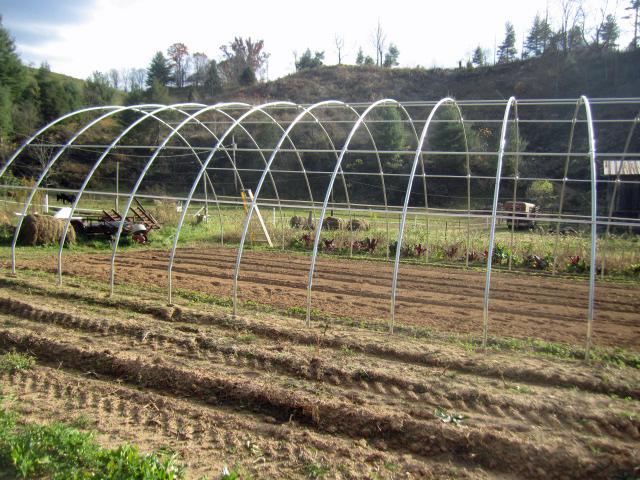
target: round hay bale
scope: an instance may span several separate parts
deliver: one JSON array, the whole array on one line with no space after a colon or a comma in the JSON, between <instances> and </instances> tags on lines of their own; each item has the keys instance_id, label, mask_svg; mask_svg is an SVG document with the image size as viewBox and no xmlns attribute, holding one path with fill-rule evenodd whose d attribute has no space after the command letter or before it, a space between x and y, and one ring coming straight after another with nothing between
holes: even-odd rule
<instances>
[{"instance_id":1,"label":"round hay bale","mask_svg":"<svg viewBox=\"0 0 640 480\"><path fill-rule=\"evenodd\" d=\"M303 228L306 223L306 218L301 216L294 215L291 219L290 222L290 226L294 228Z\"/></svg>"},{"instance_id":2,"label":"round hay bale","mask_svg":"<svg viewBox=\"0 0 640 480\"><path fill-rule=\"evenodd\" d=\"M347 226L347 221L341 218L337 217L333 217L329 216L331 217L327 217L323 220L322 227L323 229L334 230L345 230Z\"/></svg>"},{"instance_id":3,"label":"round hay bale","mask_svg":"<svg viewBox=\"0 0 640 480\"><path fill-rule=\"evenodd\" d=\"M63 233L66 221L62 219L55 218L47 215L30 214L25 217L18 237L21 243L32 246L58 243ZM66 241L70 243L76 243L76 237L75 230L70 227L67 232Z\"/></svg>"},{"instance_id":4,"label":"round hay bale","mask_svg":"<svg viewBox=\"0 0 640 480\"><path fill-rule=\"evenodd\" d=\"M366 231L370 230L370 223L365 219L359 218L356 218L352 219L349 225L350 230L356 231L354 230Z\"/></svg>"},{"instance_id":5,"label":"round hay bale","mask_svg":"<svg viewBox=\"0 0 640 480\"><path fill-rule=\"evenodd\" d=\"M290 226L294 228L298 228L308 230L315 230L317 223L314 219L313 221L311 213L308 218L301 216L293 216L290 221Z\"/></svg>"}]
</instances>

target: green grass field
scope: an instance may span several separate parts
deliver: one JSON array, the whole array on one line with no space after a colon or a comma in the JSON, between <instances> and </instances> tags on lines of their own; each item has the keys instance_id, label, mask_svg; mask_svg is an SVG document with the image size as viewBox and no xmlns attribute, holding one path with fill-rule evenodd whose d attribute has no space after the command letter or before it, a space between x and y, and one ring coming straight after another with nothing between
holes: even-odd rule
<instances>
[{"instance_id":1,"label":"green grass field","mask_svg":"<svg viewBox=\"0 0 640 480\"><path fill-rule=\"evenodd\" d=\"M447 215L435 210L426 217L423 209L412 209L407 217L402 242L401 256L403 260L482 268L486 261L489 245L490 218L465 218L464 213ZM493 255L495 268L526 269L576 275L586 275L590 269L591 240L588 225L576 227L568 234L553 234L555 224L540 222L535 230L512 230L503 222L497 224ZM347 221L351 218L365 218L372 227L367 231L322 231L321 239L333 240L335 248L324 253L358 256L366 255L382 260L394 258L401 216L398 212L370 211L349 211L337 208L333 213ZM246 216L242 204L209 205L207 218L197 218L205 212L203 202L194 202L189 206L179 237L179 245L216 244L239 245ZM598 238L596 266L598 274L610 277L636 279L640 273L640 247L637 233L601 233ZM275 249L309 250L310 246L301 239L304 234L313 232L292 228L289 224L292 215L309 216L310 208L278 208L270 205L259 208ZM151 233L149 238L153 247L170 248L173 244L181 214L177 209L175 201L141 198L141 202L145 209L157 219L162 228ZM80 212L93 212L97 215L103 210L111 211L116 208L115 198L90 194L83 196L78 206ZM111 238L92 236L71 247L80 250L110 249ZM246 239L245 248L265 246L264 238L254 213L252 227ZM378 239L375 254L350 246L367 238ZM5 211L18 211L19 204L5 203ZM127 200L120 198L117 209L122 212ZM122 248L131 248L130 241L122 239ZM317 205L313 212L316 219L320 211ZM326 217L333 212L327 209Z\"/></svg>"}]
</instances>

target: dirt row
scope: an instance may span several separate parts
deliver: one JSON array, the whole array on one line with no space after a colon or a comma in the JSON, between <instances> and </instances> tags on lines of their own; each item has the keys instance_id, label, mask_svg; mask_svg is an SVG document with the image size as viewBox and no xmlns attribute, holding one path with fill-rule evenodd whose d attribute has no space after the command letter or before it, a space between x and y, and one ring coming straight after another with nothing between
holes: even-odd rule
<instances>
[{"instance_id":1,"label":"dirt row","mask_svg":"<svg viewBox=\"0 0 640 480\"><path fill-rule=\"evenodd\" d=\"M489 310L489 334L500 337L541 340L584 346L586 341L588 309L588 282L584 279L555 278L549 275L517 274L501 271L492 274ZM482 333L485 272L417 264L401 266L397 291L396 323L429 328L442 332L477 335ZM312 308L321 313L382 322L389 322L392 267L390 263L323 257L318 259L312 291ZM310 256L281 252L245 251L241 265L238 289L239 299L284 309L291 307L305 308ZM593 337L594 345L640 351L640 286L597 282ZM237 251L232 248L179 248L173 270L174 289L230 298ZM148 249L118 254L116 266L117 283L151 284L166 287L169 254L166 250ZM110 278L109 256L65 254L63 260L64 274L106 281ZM41 269L51 272L57 271L57 259L52 257L34 261L18 259L18 268Z\"/></svg>"},{"instance_id":2,"label":"dirt row","mask_svg":"<svg viewBox=\"0 0 640 480\"><path fill-rule=\"evenodd\" d=\"M204 474L216 479L224 467L260 478L558 478L610 478L632 473L639 463L640 419L636 413L640 394L640 371L626 367L520 356L491 351L475 352L459 346L333 324L316 324L309 330L301 320L248 311L235 318L223 307L195 308L183 302L167 307L153 300L154 291L141 286L135 296L108 297L80 279L69 279L61 288L45 277L5 278L0 283L0 348L29 352L37 358L36 368L2 376L3 392L12 391L16 407L32 421L57 419L98 430L100 441L107 445L125 441L140 444L143 451L160 448L180 452L192 479Z\"/></svg>"}]
</instances>

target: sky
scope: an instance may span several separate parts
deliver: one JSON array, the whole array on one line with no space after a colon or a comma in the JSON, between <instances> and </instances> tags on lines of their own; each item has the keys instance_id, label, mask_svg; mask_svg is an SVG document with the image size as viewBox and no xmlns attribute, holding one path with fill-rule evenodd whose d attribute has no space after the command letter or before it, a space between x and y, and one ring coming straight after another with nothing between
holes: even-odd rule
<instances>
[{"instance_id":1,"label":"sky","mask_svg":"<svg viewBox=\"0 0 640 480\"><path fill-rule=\"evenodd\" d=\"M166 55L168 47L175 43L184 43L191 54L200 52L215 60L221 60L220 46L229 43L237 36L264 41L264 49L269 55L267 74L269 81L294 72L294 52L301 56L308 47L313 52L324 52L326 66L338 63L335 36L344 38L343 63L354 63L359 48L374 58L373 33L379 23L388 44L394 43L400 52L398 59L401 67L456 67L461 60L464 64L478 44L488 51L489 60L493 61L495 46L504 41L506 21L512 22L516 31L518 52L537 12L543 16L548 9L557 19L560 0L457 0L453 1L431 0L322 0L315 2L299 0L246 0L240 1L194 0L0 0L0 12L3 16L3 24L11 33L23 63L37 67L47 61L52 71L80 78L87 78L95 71L106 72L113 69L147 68L156 52L161 51ZM621 18L630 0L584 0L594 23L603 8ZM630 22L619 19L625 39L630 38Z\"/></svg>"}]
</instances>

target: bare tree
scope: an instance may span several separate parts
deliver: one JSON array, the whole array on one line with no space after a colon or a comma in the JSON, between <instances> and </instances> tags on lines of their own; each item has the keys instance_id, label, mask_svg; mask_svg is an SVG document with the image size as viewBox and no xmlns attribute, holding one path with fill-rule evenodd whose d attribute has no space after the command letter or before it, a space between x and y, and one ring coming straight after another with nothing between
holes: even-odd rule
<instances>
[{"instance_id":1,"label":"bare tree","mask_svg":"<svg viewBox=\"0 0 640 480\"><path fill-rule=\"evenodd\" d=\"M120 73L117 69L113 68L107 73L107 77L111 86L116 89L119 89L121 85L121 78Z\"/></svg>"},{"instance_id":2,"label":"bare tree","mask_svg":"<svg viewBox=\"0 0 640 480\"><path fill-rule=\"evenodd\" d=\"M202 85L206 80L207 73L209 65L209 60L206 54L199 52L192 55L193 65L193 73L191 77L190 77L196 87Z\"/></svg>"},{"instance_id":3,"label":"bare tree","mask_svg":"<svg viewBox=\"0 0 640 480\"><path fill-rule=\"evenodd\" d=\"M134 90L143 89L145 85L146 79L147 70L143 68L140 68L132 70L132 78L131 89Z\"/></svg>"},{"instance_id":4,"label":"bare tree","mask_svg":"<svg viewBox=\"0 0 640 480\"><path fill-rule=\"evenodd\" d=\"M134 69L130 68L124 68L120 70L120 76L122 80L122 84L124 91L131 91L132 89L132 77Z\"/></svg>"},{"instance_id":5,"label":"bare tree","mask_svg":"<svg viewBox=\"0 0 640 480\"><path fill-rule=\"evenodd\" d=\"M344 35L340 35L336 34L334 36L334 42L335 44L338 57L338 65L342 64L343 55L342 53L345 43Z\"/></svg>"},{"instance_id":6,"label":"bare tree","mask_svg":"<svg viewBox=\"0 0 640 480\"><path fill-rule=\"evenodd\" d=\"M585 14L582 0L558 0L561 14L560 37L560 48L563 52L567 52L570 47L569 36L582 19L584 25L584 20Z\"/></svg>"},{"instance_id":7,"label":"bare tree","mask_svg":"<svg viewBox=\"0 0 640 480\"><path fill-rule=\"evenodd\" d=\"M600 6L594 14L596 20L593 27L587 29L585 24L590 12L585 12L583 19L583 34L585 37L585 44L598 51L602 50L603 48L607 46L604 40L608 26L608 22L609 18L614 18L609 11L609 1L605 0L602 6ZM586 35L589 35L590 39L586 39Z\"/></svg>"},{"instance_id":8,"label":"bare tree","mask_svg":"<svg viewBox=\"0 0 640 480\"><path fill-rule=\"evenodd\" d=\"M376 66L383 66L384 52L386 44L386 35L383 31L379 19L378 21L377 28L373 31L372 36L372 42L376 51Z\"/></svg>"}]
</instances>

